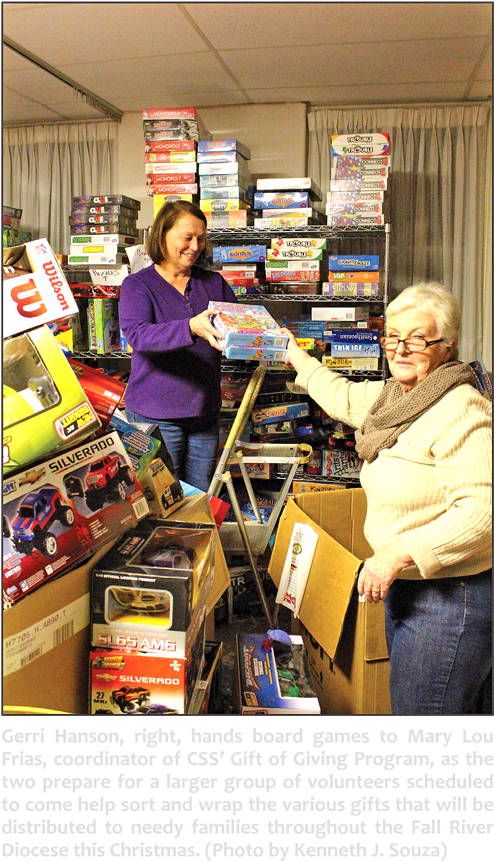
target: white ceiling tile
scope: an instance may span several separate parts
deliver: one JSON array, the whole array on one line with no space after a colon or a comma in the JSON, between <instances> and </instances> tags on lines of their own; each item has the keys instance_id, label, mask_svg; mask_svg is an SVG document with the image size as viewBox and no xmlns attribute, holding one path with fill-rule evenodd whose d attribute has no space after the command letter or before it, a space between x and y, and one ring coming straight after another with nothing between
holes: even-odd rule
<instances>
[{"instance_id":1,"label":"white ceiling tile","mask_svg":"<svg viewBox=\"0 0 494 862\"><path fill-rule=\"evenodd\" d=\"M45 104L53 102L59 102L70 101L74 94L73 88L40 68L32 65L31 68L14 72L5 72L3 77L5 85L17 90L30 98Z\"/></svg>"},{"instance_id":2,"label":"white ceiling tile","mask_svg":"<svg viewBox=\"0 0 494 862\"><path fill-rule=\"evenodd\" d=\"M483 39L457 39L429 40L418 43L406 42L380 43L363 50L351 52L351 58L345 45L322 46L309 51L298 48L273 48L269 53L269 59L262 63L256 62L257 51L225 51L219 52L244 89L262 89L268 82L272 85L305 87L330 85L385 83L391 81L404 82L468 80L484 43Z\"/></svg>"},{"instance_id":3,"label":"white ceiling tile","mask_svg":"<svg viewBox=\"0 0 494 862\"><path fill-rule=\"evenodd\" d=\"M82 120L107 118L107 116L90 105L79 99L80 100L61 103L50 103L51 108L59 112L68 120Z\"/></svg>"},{"instance_id":4,"label":"white ceiling tile","mask_svg":"<svg viewBox=\"0 0 494 862\"><path fill-rule=\"evenodd\" d=\"M423 39L433 33L446 37L455 37L460 33L466 37L488 34L491 23L491 12L489 3L340 3L188 3L185 8L217 50L260 48L343 43L378 42L398 39ZM262 62L269 61L269 56L257 58Z\"/></svg>"},{"instance_id":5,"label":"white ceiling tile","mask_svg":"<svg viewBox=\"0 0 494 862\"><path fill-rule=\"evenodd\" d=\"M492 80L492 55L490 51L480 65L476 72L476 78L480 80L485 80L487 79Z\"/></svg>"},{"instance_id":6,"label":"white ceiling tile","mask_svg":"<svg viewBox=\"0 0 494 862\"><path fill-rule=\"evenodd\" d=\"M146 63L139 59L119 58L112 61L102 61L90 64L80 63L62 66L60 71L108 101L115 104L120 97L141 96L148 104L150 95L160 93L165 100L168 91L173 92L173 88L190 92L203 89L232 90L232 80L215 57L209 53L188 55L177 55L166 57L156 57Z\"/></svg>"},{"instance_id":7,"label":"white ceiling tile","mask_svg":"<svg viewBox=\"0 0 494 862\"><path fill-rule=\"evenodd\" d=\"M196 91L191 93L190 91L175 95L170 95L170 92L166 97L166 106L173 108L188 106L190 105L199 108L203 106L224 105L228 105L245 103L246 101L243 95L240 91L216 91L207 90L203 92ZM119 109L125 112L130 111L136 111L140 112L144 104L142 97L119 98L118 103ZM152 102L157 106L165 106L164 99L161 92L156 97L152 97ZM151 102L147 98L145 106L150 106Z\"/></svg>"},{"instance_id":8,"label":"white ceiling tile","mask_svg":"<svg viewBox=\"0 0 494 862\"><path fill-rule=\"evenodd\" d=\"M43 122L54 121L63 121L59 113L41 105L33 105L32 107L14 106L3 110L3 120L4 126L8 126L9 124L22 123L42 124Z\"/></svg>"},{"instance_id":9,"label":"white ceiling tile","mask_svg":"<svg viewBox=\"0 0 494 862\"><path fill-rule=\"evenodd\" d=\"M3 70L7 71L31 68L31 62L4 44L3 47Z\"/></svg>"},{"instance_id":10,"label":"white ceiling tile","mask_svg":"<svg viewBox=\"0 0 494 862\"><path fill-rule=\"evenodd\" d=\"M155 54L173 54L180 51L191 52L205 50L205 45L175 3L43 3L35 4L27 10L22 8L25 4L3 3L3 20L4 34L57 68L61 65L73 62L75 56L86 62L98 61L105 56L134 58L139 57L145 62Z\"/></svg>"},{"instance_id":11,"label":"white ceiling tile","mask_svg":"<svg viewBox=\"0 0 494 862\"><path fill-rule=\"evenodd\" d=\"M2 96L2 105L4 110L11 107L23 107L21 106L31 107L37 104L36 102L26 96L26 95L8 87L4 86Z\"/></svg>"},{"instance_id":12,"label":"white ceiling tile","mask_svg":"<svg viewBox=\"0 0 494 862\"><path fill-rule=\"evenodd\" d=\"M359 85L316 87L302 88L258 89L248 90L248 94L255 103L266 102L309 101L311 105L370 105L423 102L457 101L463 98L464 92L464 83L419 83L405 84Z\"/></svg>"}]
</instances>

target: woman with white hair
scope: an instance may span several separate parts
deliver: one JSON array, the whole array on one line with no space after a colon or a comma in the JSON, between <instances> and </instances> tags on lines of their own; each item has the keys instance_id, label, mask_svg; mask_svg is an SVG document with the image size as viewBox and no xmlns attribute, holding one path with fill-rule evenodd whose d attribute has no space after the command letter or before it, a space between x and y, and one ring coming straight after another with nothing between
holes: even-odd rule
<instances>
[{"instance_id":1,"label":"woman with white hair","mask_svg":"<svg viewBox=\"0 0 494 862\"><path fill-rule=\"evenodd\" d=\"M364 533L375 554L364 563L358 582L358 593L371 603L385 600L387 641L390 658L390 689L393 714L464 714L473 711L481 689L491 670L492 568L491 535L491 405L479 392L470 366L457 360L457 342L460 319L459 302L439 283L423 283L405 289L387 308L386 334L381 340L392 377L384 382L353 382L331 371L300 349L291 333L287 361L297 370L296 387L314 399L330 416L355 428L357 452L363 461L360 480L368 501Z\"/></svg>"}]
</instances>

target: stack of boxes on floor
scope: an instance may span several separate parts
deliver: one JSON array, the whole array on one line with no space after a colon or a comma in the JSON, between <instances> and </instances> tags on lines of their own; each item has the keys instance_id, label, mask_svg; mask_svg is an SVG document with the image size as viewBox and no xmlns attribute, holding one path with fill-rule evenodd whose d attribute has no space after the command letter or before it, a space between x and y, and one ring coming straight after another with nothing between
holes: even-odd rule
<instances>
[{"instance_id":1,"label":"stack of boxes on floor","mask_svg":"<svg viewBox=\"0 0 494 862\"><path fill-rule=\"evenodd\" d=\"M179 200L185 200L196 203L198 199L197 166L197 143L203 140L210 141L211 135L205 127L196 109L185 108L142 109L145 156L147 194L153 196L154 212L155 218L164 203Z\"/></svg>"},{"instance_id":2,"label":"stack of boxes on floor","mask_svg":"<svg viewBox=\"0 0 494 862\"><path fill-rule=\"evenodd\" d=\"M252 223L250 213L251 205L248 201L249 188L251 184L251 177L247 162L250 158L250 150L235 139L222 140L199 141L197 156L199 171L200 208L205 212L208 228L244 228Z\"/></svg>"},{"instance_id":3,"label":"stack of boxes on floor","mask_svg":"<svg viewBox=\"0 0 494 862\"><path fill-rule=\"evenodd\" d=\"M42 707L86 714L89 641L92 635L90 712L129 714L181 712L202 708L191 700L200 676L204 649L205 617L227 585L228 576L207 494L195 494L186 499L166 449L158 440L128 425L118 410L126 386L100 371L65 357L49 327L72 316L78 308L47 240L41 239L27 244L21 256L8 255L14 265L4 266L4 296L3 507L4 699L8 705ZM34 294L41 304L37 317L26 317L23 310ZM134 685L136 675L146 685Z\"/></svg>"},{"instance_id":4,"label":"stack of boxes on floor","mask_svg":"<svg viewBox=\"0 0 494 862\"><path fill-rule=\"evenodd\" d=\"M74 197L70 219L71 240L68 267L88 266L93 287L90 291L79 288L74 290L80 310L80 326L75 328L78 350L90 350L100 354L107 354L121 349L121 338L118 320L118 299L119 287L128 272L128 262L127 249L137 244L140 238L137 222L141 205L139 201L120 194Z\"/></svg>"},{"instance_id":5,"label":"stack of boxes on floor","mask_svg":"<svg viewBox=\"0 0 494 862\"><path fill-rule=\"evenodd\" d=\"M21 230L21 225L22 209L4 205L3 208L3 248L8 248L23 244L32 240L32 235L30 231Z\"/></svg>"}]
</instances>

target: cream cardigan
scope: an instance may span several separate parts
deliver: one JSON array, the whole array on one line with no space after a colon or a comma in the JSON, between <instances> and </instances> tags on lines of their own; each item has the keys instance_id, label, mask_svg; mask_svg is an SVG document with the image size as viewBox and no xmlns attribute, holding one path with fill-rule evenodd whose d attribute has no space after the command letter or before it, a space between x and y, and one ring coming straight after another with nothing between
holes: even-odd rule
<instances>
[{"instance_id":1,"label":"cream cardigan","mask_svg":"<svg viewBox=\"0 0 494 862\"><path fill-rule=\"evenodd\" d=\"M400 435L396 443L389 449L382 450L373 463L364 462L361 473L361 483L367 498L367 513L364 530L367 540L376 553L398 539L402 540L416 565L403 570L399 578L434 578L465 576L482 572L492 567L491 532L492 404L466 383L450 391ZM358 428L385 384L380 381L352 382L322 366L314 357L307 357L295 380L296 391L306 391L331 417Z\"/></svg>"}]
</instances>

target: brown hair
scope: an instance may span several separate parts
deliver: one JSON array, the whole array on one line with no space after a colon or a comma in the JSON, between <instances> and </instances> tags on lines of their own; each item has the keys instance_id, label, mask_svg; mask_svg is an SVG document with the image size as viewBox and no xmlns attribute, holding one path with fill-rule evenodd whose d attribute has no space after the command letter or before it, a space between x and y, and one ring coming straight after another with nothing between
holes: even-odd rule
<instances>
[{"instance_id":1,"label":"brown hair","mask_svg":"<svg viewBox=\"0 0 494 862\"><path fill-rule=\"evenodd\" d=\"M173 228L178 221L185 215L191 215L202 221L207 228L207 221L203 212L196 204L181 200L163 204L155 219L146 242L146 250L148 255L155 264L160 264L164 259L165 238L168 231ZM208 253L208 242L204 248L195 263L195 265L201 265L205 263Z\"/></svg>"}]
</instances>

